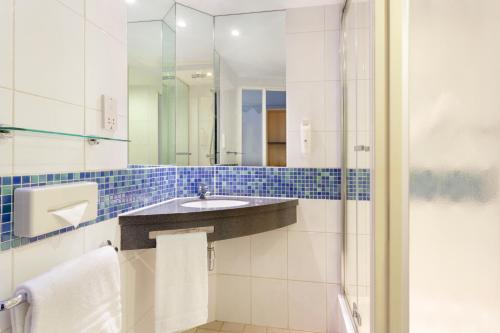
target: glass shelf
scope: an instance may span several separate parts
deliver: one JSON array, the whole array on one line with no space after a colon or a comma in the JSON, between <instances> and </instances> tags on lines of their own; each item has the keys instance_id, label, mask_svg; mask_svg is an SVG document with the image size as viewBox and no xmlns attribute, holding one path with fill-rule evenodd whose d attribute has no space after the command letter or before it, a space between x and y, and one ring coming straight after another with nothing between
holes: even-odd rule
<instances>
[{"instance_id":1,"label":"glass shelf","mask_svg":"<svg viewBox=\"0 0 500 333\"><path fill-rule=\"evenodd\" d=\"M131 142L127 139L120 139L116 138L106 137L91 135L85 135L69 133L42 130L26 128L7 126L0 125L0 134L8 134L16 131L42 134L55 135L71 137L81 138L89 140L89 143L97 143L102 140L108 141L125 142Z\"/></svg>"}]
</instances>

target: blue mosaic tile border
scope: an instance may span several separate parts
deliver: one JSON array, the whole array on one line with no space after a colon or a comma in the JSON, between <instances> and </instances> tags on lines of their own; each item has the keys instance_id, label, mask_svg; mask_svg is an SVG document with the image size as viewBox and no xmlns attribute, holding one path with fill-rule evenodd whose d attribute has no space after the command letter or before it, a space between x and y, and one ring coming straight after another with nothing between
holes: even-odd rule
<instances>
[{"instance_id":1,"label":"blue mosaic tile border","mask_svg":"<svg viewBox=\"0 0 500 333\"><path fill-rule=\"evenodd\" d=\"M319 199L340 200L341 196L341 169L337 168L292 168L270 167L215 167L215 186L217 195L261 196L266 197L283 197L296 198Z\"/></svg>"},{"instance_id":2,"label":"blue mosaic tile border","mask_svg":"<svg viewBox=\"0 0 500 333\"><path fill-rule=\"evenodd\" d=\"M347 174L347 200L351 200L370 201L370 169L348 169Z\"/></svg>"},{"instance_id":3,"label":"blue mosaic tile border","mask_svg":"<svg viewBox=\"0 0 500 333\"><path fill-rule=\"evenodd\" d=\"M56 174L48 174L5 177L0 177L0 196L1 200L0 213L1 217L0 230L0 250L6 250L12 247L16 247L63 233L75 229L70 227L32 238L20 238L13 235L13 217L14 205L13 194L15 189L21 187L34 187L46 185L69 183L83 181L97 182L99 195L97 219L80 224L79 228L116 217L121 213L167 200L175 197L176 167L156 167L154 168L132 168L117 170L89 172L80 172Z\"/></svg>"},{"instance_id":4,"label":"blue mosaic tile border","mask_svg":"<svg viewBox=\"0 0 500 333\"><path fill-rule=\"evenodd\" d=\"M177 187L176 191L177 197L188 197L197 196L200 184L205 184L208 188L211 193L215 193L214 185L214 181L215 167L177 167Z\"/></svg>"},{"instance_id":5,"label":"blue mosaic tile border","mask_svg":"<svg viewBox=\"0 0 500 333\"><path fill-rule=\"evenodd\" d=\"M98 219L80 224L79 228L117 217L119 214L177 197L195 196L201 183L206 184L211 192L218 195L229 195L341 200L341 168L293 168L225 166L209 167L144 166L133 165L126 169L105 171L62 173L4 177L0 177L0 251L27 244L75 229L70 227L47 234L31 238L20 238L13 235L14 190L19 187L30 187L86 181L97 182L99 191ZM347 200L370 200L370 169L349 169L347 175L348 189Z\"/></svg>"}]
</instances>

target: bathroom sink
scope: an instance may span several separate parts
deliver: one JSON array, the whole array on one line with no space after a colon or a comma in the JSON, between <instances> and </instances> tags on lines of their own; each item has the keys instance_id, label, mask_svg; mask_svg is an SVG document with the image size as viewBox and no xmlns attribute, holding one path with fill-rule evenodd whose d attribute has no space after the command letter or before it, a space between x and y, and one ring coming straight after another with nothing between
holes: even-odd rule
<instances>
[{"instance_id":1,"label":"bathroom sink","mask_svg":"<svg viewBox=\"0 0 500 333\"><path fill-rule=\"evenodd\" d=\"M249 204L249 202L245 201L235 200L219 199L216 199L212 200L200 200L187 202L181 205L181 206L189 208L207 208L205 209L214 208L227 208L244 206Z\"/></svg>"}]
</instances>

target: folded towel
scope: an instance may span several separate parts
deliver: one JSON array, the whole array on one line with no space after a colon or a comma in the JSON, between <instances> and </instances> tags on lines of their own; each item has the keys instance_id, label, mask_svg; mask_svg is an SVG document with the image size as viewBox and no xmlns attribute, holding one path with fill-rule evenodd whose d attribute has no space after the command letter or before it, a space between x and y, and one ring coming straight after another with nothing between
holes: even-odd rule
<instances>
[{"instance_id":1,"label":"folded towel","mask_svg":"<svg viewBox=\"0 0 500 333\"><path fill-rule=\"evenodd\" d=\"M168 333L186 330L207 322L208 318L208 285L207 262L207 242L206 233L188 233L184 234L163 235L158 236L156 241L157 247L156 253L155 318L156 333Z\"/></svg>"},{"instance_id":2,"label":"folded towel","mask_svg":"<svg viewBox=\"0 0 500 333\"><path fill-rule=\"evenodd\" d=\"M16 290L16 294L23 293L27 294L27 302L17 306L11 310L11 316L13 333L112 333L117 333L121 331L121 314L120 275L118 257L113 248L107 246L60 265L45 273L21 284Z\"/></svg>"}]
</instances>

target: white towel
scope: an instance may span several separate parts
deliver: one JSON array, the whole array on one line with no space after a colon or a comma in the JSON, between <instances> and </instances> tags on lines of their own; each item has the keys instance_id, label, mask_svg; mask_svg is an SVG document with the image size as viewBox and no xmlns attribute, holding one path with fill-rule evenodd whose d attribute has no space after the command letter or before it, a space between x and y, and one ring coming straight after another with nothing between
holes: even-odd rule
<instances>
[{"instance_id":1,"label":"white towel","mask_svg":"<svg viewBox=\"0 0 500 333\"><path fill-rule=\"evenodd\" d=\"M16 293L26 293L28 302L17 306L11 312L13 333L117 333L121 331L121 312L120 275L118 258L116 253L112 247L107 246L60 265L41 275L23 283L16 289Z\"/></svg>"},{"instance_id":2,"label":"white towel","mask_svg":"<svg viewBox=\"0 0 500 333\"><path fill-rule=\"evenodd\" d=\"M186 330L207 322L208 318L208 284L207 261L207 239L206 233L189 233L158 236L156 242L156 264L155 321L156 333L168 333Z\"/></svg>"}]
</instances>

